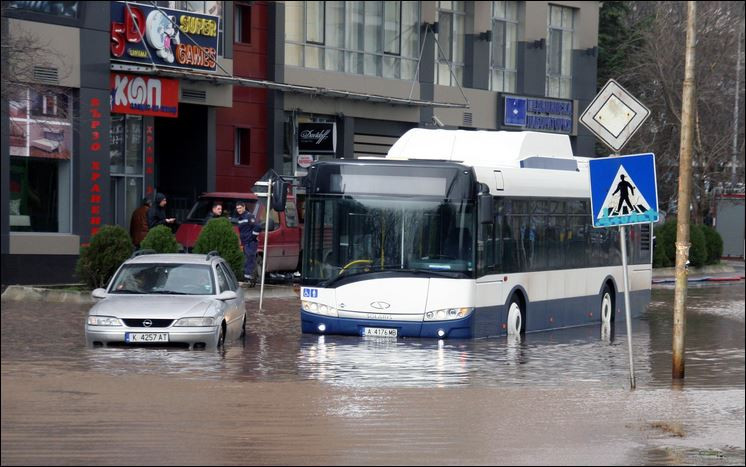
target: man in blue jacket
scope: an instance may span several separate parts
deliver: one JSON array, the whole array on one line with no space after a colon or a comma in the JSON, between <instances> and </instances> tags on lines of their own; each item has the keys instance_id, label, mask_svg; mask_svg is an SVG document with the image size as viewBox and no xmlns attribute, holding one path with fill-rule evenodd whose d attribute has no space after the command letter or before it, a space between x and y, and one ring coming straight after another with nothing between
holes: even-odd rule
<instances>
[{"instance_id":1,"label":"man in blue jacket","mask_svg":"<svg viewBox=\"0 0 746 467\"><path fill-rule=\"evenodd\" d=\"M238 215L236 218L238 224L241 243L245 257L244 278L248 281L253 283L253 274L256 262L256 258L258 243L258 238L254 232L256 225L256 219L254 215L246 210L246 203L239 200L236 204L236 211Z\"/></svg>"}]
</instances>

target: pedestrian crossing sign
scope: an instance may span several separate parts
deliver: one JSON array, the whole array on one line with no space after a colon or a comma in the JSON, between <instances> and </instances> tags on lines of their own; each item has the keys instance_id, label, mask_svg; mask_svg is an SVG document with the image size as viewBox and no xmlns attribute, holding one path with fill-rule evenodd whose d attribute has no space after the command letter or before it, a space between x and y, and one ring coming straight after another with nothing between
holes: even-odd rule
<instances>
[{"instance_id":1,"label":"pedestrian crossing sign","mask_svg":"<svg viewBox=\"0 0 746 467\"><path fill-rule=\"evenodd\" d=\"M589 160L590 187L591 193L591 210L593 226L599 228L657 222L659 217L654 153L594 159Z\"/></svg>"}]
</instances>

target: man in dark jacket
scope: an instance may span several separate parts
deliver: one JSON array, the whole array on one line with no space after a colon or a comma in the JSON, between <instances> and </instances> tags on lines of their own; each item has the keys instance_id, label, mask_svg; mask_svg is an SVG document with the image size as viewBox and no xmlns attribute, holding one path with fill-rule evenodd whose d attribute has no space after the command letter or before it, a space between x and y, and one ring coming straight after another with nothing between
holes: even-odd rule
<instances>
[{"instance_id":1,"label":"man in dark jacket","mask_svg":"<svg viewBox=\"0 0 746 467\"><path fill-rule=\"evenodd\" d=\"M237 219L241 244L243 249L245 258L244 277L246 280L253 283L253 275L256 262L256 256L258 244L258 239L254 232L256 225L256 219L254 215L246 210L246 203L239 200L236 204Z\"/></svg>"},{"instance_id":2,"label":"man in dark jacket","mask_svg":"<svg viewBox=\"0 0 746 467\"><path fill-rule=\"evenodd\" d=\"M158 225L164 225L169 226L175 222L175 218L166 218L165 209L167 202L166 196L161 193L157 193L155 197L155 203L148 211L148 227L151 229Z\"/></svg>"},{"instance_id":3,"label":"man in dark jacket","mask_svg":"<svg viewBox=\"0 0 746 467\"><path fill-rule=\"evenodd\" d=\"M143 198L141 206L136 209L131 216L130 225L130 234L134 245L139 248L140 244L148 233L148 212L151 205L150 199L146 197L147 198Z\"/></svg>"}]
</instances>

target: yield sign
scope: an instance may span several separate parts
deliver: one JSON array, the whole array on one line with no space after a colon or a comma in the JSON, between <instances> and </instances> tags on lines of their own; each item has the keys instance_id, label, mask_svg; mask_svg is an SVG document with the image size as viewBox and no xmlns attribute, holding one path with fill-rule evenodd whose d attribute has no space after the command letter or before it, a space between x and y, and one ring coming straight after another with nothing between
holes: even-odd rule
<instances>
[{"instance_id":1,"label":"yield sign","mask_svg":"<svg viewBox=\"0 0 746 467\"><path fill-rule=\"evenodd\" d=\"M609 147L617 153L641 126L651 113L648 109L614 80L609 80L603 88L580 117L580 122Z\"/></svg>"}]
</instances>

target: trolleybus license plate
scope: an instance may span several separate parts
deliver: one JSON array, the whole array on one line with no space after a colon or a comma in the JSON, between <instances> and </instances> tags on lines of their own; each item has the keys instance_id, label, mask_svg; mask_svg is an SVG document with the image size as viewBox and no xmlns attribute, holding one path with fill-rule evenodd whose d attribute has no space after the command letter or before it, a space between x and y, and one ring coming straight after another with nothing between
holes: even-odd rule
<instances>
[{"instance_id":1,"label":"trolleybus license plate","mask_svg":"<svg viewBox=\"0 0 746 467\"><path fill-rule=\"evenodd\" d=\"M391 328L378 328L364 327L362 331L362 336L382 337L391 338L396 338L398 335L398 330Z\"/></svg>"},{"instance_id":2,"label":"trolleybus license plate","mask_svg":"<svg viewBox=\"0 0 746 467\"><path fill-rule=\"evenodd\" d=\"M126 333L125 338L126 342L131 343L141 343L164 342L169 342L169 333Z\"/></svg>"}]
</instances>

